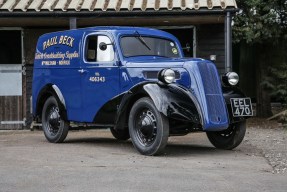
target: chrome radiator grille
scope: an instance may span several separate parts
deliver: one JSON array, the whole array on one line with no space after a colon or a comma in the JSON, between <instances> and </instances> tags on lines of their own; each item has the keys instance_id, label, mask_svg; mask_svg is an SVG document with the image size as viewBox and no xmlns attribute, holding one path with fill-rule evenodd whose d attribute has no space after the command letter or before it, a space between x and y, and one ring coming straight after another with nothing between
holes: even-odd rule
<instances>
[{"instance_id":1,"label":"chrome radiator grille","mask_svg":"<svg viewBox=\"0 0 287 192\"><path fill-rule=\"evenodd\" d=\"M198 66L202 79L205 92L205 94L221 94L221 86L220 84L218 75L217 70L215 66L207 63L198 63Z\"/></svg>"},{"instance_id":2,"label":"chrome radiator grille","mask_svg":"<svg viewBox=\"0 0 287 192\"><path fill-rule=\"evenodd\" d=\"M222 93L220 81L216 67L209 63L201 62L199 63L198 64L198 68L200 72L205 93L207 108L209 116L209 119L212 123L217 124L221 122L226 122L227 120L226 109L224 99Z\"/></svg>"}]
</instances>

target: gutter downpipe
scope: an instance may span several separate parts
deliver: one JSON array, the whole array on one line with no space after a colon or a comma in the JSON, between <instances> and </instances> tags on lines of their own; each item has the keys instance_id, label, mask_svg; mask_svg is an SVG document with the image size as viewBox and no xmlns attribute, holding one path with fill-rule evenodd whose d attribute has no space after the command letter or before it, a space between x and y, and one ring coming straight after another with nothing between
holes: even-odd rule
<instances>
[{"instance_id":1,"label":"gutter downpipe","mask_svg":"<svg viewBox=\"0 0 287 192\"><path fill-rule=\"evenodd\" d=\"M70 29L76 29L77 27L77 18L73 17L70 17L69 19L69 23Z\"/></svg>"},{"instance_id":2,"label":"gutter downpipe","mask_svg":"<svg viewBox=\"0 0 287 192\"><path fill-rule=\"evenodd\" d=\"M225 18L225 72L229 72L232 71L232 41L231 24L231 16L230 12L227 12Z\"/></svg>"}]
</instances>

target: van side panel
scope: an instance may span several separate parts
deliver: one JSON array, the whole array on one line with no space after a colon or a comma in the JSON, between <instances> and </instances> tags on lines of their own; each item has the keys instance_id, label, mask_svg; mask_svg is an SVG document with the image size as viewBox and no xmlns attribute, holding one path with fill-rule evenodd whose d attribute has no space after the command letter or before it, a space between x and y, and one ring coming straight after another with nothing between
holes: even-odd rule
<instances>
[{"instance_id":1,"label":"van side panel","mask_svg":"<svg viewBox=\"0 0 287 192\"><path fill-rule=\"evenodd\" d=\"M39 114L35 114L38 97L39 92L47 85L56 85L59 89L64 98L66 106L67 112L67 116L68 120L77 121L81 121L82 117L81 110L82 106L81 95L81 74L79 71L81 67L80 64L81 52L80 48L83 34L83 31L72 30L70 31L66 31L46 34L40 37L38 41L35 56L34 68L33 83L33 111L35 116Z\"/></svg>"}]
</instances>

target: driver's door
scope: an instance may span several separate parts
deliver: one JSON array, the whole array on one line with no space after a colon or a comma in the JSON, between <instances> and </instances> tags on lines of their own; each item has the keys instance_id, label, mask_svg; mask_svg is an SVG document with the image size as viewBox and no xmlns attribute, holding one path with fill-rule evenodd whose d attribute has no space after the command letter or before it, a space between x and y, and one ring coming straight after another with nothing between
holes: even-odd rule
<instances>
[{"instance_id":1,"label":"driver's door","mask_svg":"<svg viewBox=\"0 0 287 192\"><path fill-rule=\"evenodd\" d=\"M102 107L113 98L119 94L119 68L117 65L117 60L114 47L112 37L107 33L92 33L87 35L84 39L83 54L82 71L82 82L83 96L82 100L83 104L83 122L93 122L95 116ZM99 47L102 42L108 45L104 49ZM104 118L102 123L106 122ZM109 109L111 110L117 110L116 109Z\"/></svg>"}]
</instances>

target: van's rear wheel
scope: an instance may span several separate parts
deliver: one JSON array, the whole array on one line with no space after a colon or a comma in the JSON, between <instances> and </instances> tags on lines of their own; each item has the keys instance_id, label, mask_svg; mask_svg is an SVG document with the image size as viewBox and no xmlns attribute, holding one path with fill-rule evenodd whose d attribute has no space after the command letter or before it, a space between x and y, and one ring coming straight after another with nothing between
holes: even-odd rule
<instances>
[{"instance_id":1,"label":"van's rear wheel","mask_svg":"<svg viewBox=\"0 0 287 192\"><path fill-rule=\"evenodd\" d=\"M235 123L230 125L227 129L223 131L213 132L206 132L207 135L209 140L216 148L230 150L236 147L242 142L245 135L246 129L246 121L242 121L242 122Z\"/></svg>"},{"instance_id":2,"label":"van's rear wheel","mask_svg":"<svg viewBox=\"0 0 287 192\"><path fill-rule=\"evenodd\" d=\"M46 101L43 108L42 115L42 126L44 133L45 136L48 141L54 143L60 143L64 141L68 133L69 125L69 123L63 120L60 115L59 107L57 101L54 96L50 96Z\"/></svg>"},{"instance_id":3,"label":"van's rear wheel","mask_svg":"<svg viewBox=\"0 0 287 192\"><path fill-rule=\"evenodd\" d=\"M152 100L147 97L145 97L138 100L133 106L130 112L129 121L129 130L132 142L134 146L141 154L146 155L155 155L160 153L165 147L167 143L169 134L169 124L168 119L157 110Z\"/></svg>"}]
</instances>

